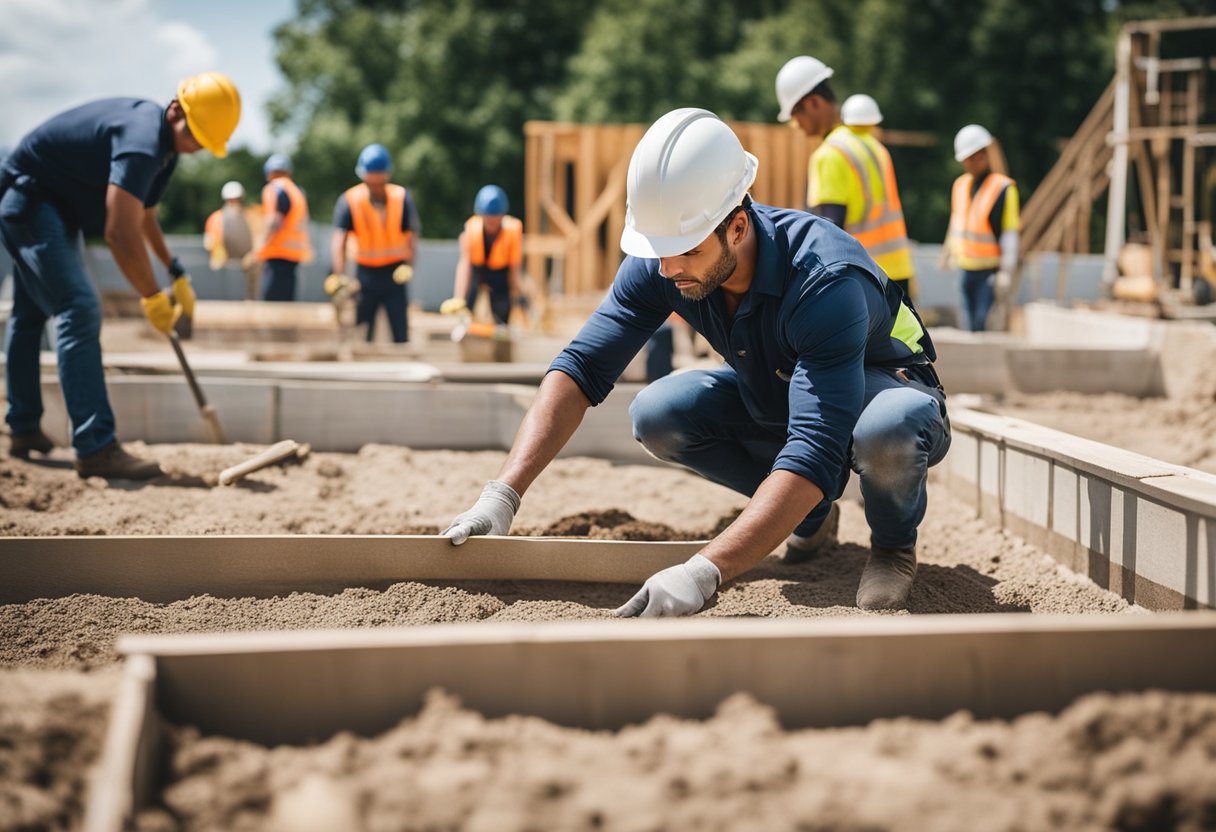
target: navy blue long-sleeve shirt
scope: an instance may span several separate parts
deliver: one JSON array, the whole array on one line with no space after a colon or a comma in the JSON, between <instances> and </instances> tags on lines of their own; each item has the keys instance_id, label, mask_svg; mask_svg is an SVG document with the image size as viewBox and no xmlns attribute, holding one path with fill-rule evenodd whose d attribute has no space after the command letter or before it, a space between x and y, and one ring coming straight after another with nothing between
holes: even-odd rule
<instances>
[{"instance_id":1,"label":"navy blue long-sleeve shirt","mask_svg":"<svg viewBox=\"0 0 1216 832\"><path fill-rule=\"evenodd\" d=\"M594 405L602 402L625 367L673 310L691 324L735 370L744 406L759 425L787 430L787 442L771 469L792 471L814 483L832 500L843 487L849 444L862 407L866 366L904 367L927 362L933 355L931 341L897 288L854 238L828 221L806 213L753 203L749 210L757 241L757 259L752 285L730 319L720 289L701 301L684 300L672 282L660 275L658 259L625 258L607 297L549 368L569 375Z\"/></svg>"}]
</instances>

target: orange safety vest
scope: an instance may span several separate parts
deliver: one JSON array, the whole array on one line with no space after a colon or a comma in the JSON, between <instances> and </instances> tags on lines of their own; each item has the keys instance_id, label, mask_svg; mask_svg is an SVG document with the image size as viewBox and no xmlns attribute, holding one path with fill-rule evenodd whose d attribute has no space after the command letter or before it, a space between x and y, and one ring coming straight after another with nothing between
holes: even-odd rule
<instances>
[{"instance_id":1,"label":"orange safety vest","mask_svg":"<svg viewBox=\"0 0 1216 832\"><path fill-rule=\"evenodd\" d=\"M464 243L465 252L472 266L485 268L492 271L498 271L513 266L518 266L522 260L522 247L523 225L520 220L509 215L503 217L500 230L493 243L487 257L484 240L484 224L481 216L475 215L465 223Z\"/></svg>"},{"instance_id":2,"label":"orange safety vest","mask_svg":"<svg viewBox=\"0 0 1216 832\"><path fill-rule=\"evenodd\" d=\"M357 246L355 257L357 263L364 266L377 267L400 263L408 259L410 255L409 247L411 232L402 229L407 189L397 184L386 184L386 208L382 214L373 204L369 187L362 183L348 189L345 193L351 212Z\"/></svg>"},{"instance_id":3,"label":"orange safety vest","mask_svg":"<svg viewBox=\"0 0 1216 832\"><path fill-rule=\"evenodd\" d=\"M277 212L278 193L280 188L288 195L291 205L281 227L267 238L258 255L260 259L279 259L293 261L298 263L311 261L313 254L308 234L309 213L306 198L296 184L288 178L280 177L264 186L262 193L262 203L263 213L268 224Z\"/></svg>"},{"instance_id":4,"label":"orange safety vest","mask_svg":"<svg viewBox=\"0 0 1216 832\"><path fill-rule=\"evenodd\" d=\"M223 242L223 213L222 209L218 209L209 215L205 223L204 232L204 246L205 250L210 251Z\"/></svg>"},{"instance_id":5,"label":"orange safety vest","mask_svg":"<svg viewBox=\"0 0 1216 832\"><path fill-rule=\"evenodd\" d=\"M877 141L867 142L850 131L840 131L833 134L826 144L841 154L857 176L863 198L863 209L858 222L845 224L845 230L857 239L891 279L907 279L915 276L911 250L895 178L894 168L889 152ZM873 166L864 163L867 155ZM876 174L876 170L880 172L881 182Z\"/></svg>"},{"instance_id":6,"label":"orange safety vest","mask_svg":"<svg viewBox=\"0 0 1216 832\"><path fill-rule=\"evenodd\" d=\"M952 191L952 207L948 239L953 253L961 268L970 271L980 271L999 267L1001 254L997 230L993 229L990 222L990 215L998 198L1013 181L1010 177L991 171L983 181L978 191L972 197L973 177L967 172L956 179Z\"/></svg>"}]
</instances>

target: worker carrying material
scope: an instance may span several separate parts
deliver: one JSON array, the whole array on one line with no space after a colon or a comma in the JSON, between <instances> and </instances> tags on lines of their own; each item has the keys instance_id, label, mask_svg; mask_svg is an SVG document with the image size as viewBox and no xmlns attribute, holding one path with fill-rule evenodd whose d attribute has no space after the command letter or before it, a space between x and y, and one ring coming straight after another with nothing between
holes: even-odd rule
<instances>
[{"instance_id":1,"label":"worker carrying material","mask_svg":"<svg viewBox=\"0 0 1216 832\"><path fill-rule=\"evenodd\" d=\"M229 181L221 188L222 207L208 215L204 228L204 248L208 252L211 269L217 271L226 268L241 268L246 276L246 299L256 299L260 270L254 250L254 241L261 237L262 225L260 208L245 205L246 190L239 181Z\"/></svg>"},{"instance_id":2,"label":"worker carrying material","mask_svg":"<svg viewBox=\"0 0 1216 832\"><path fill-rule=\"evenodd\" d=\"M787 62L777 75L776 88L780 106L779 121L793 121L811 138L823 139L809 160L807 210L827 218L856 237L885 272L911 299L915 294L915 272L892 160L885 146L872 133L883 118L876 102L870 96L853 95L839 108L829 82L834 70L811 56L798 56Z\"/></svg>"},{"instance_id":3,"label":"worker carrying material","mask_svg":"<svg viewBox=\"0 0 1216 832\"><path fill-rule=\"evenodd\" d=\"M442 311L449 313L465 308L473 309L480 291L487 290L493 322L507 325L513 305L527 306L527 299L521 292L520 270L522 262L523 225L519 219L508 215L509 207L507 195L501 187L491 184L481 188L475 198L473 215L466 223L460 238L460 257L457 265L453 298L443 304Z\"/></svg>"},{"instance_id":4,"label":"worker carrying material","mask_svg":"<svg viewBox=\"0 0 1216 832\"><path fill-rule=\"evenodd\" d=\"M140 295L145 316L159 332L170 333L179 314L193 315L195 296L189 277L168 248L155 214L180 155L206 149L221 159L240 116L240 96L229 77L209 71L182 81L169 105L133 98L110 98L92 102L52 117L24 137L0 167L0 236L13 261L15 280L7 350L7 422L12 432L11 454L21 456L52 451L52 442L39 428L43 409L40 386L39 351L43 328L54 317L60 381L71 425L79 475L147 480L161 473L157 462L131 456L115 440L115 421L106 390L100 352L101 303L83 267L81 237L104 237L126 279ZM149 247L173 279L170 289L161 291L148 254Z\"/></svg>"},{"instance_id":5,"label":"worker carrying material","mask_svg":"<svg viewBox=\"0 0 1216 832\"><path fill-rule=\"evenodd\" d=\"M331 273L325 282L325 290L331 297L342 291L357 295L356 324L367 324L366 341L373 341L376 312L384 307L395 344L408 341L408 283L412 279L417 235L422 227L411 195L405 187L391 183L392 163L390 152L382 144L370 144L360 152L355 170L363 183L351 187L337 199L333 213L334 227L330 248ZM353 282L345 273L347 241L352 233L356 243L356 278Z\"/></svg>"},{"instance_id":6,"label":"worker carrying material","mask_svg":"<svg viewBox=\"0 0 1216 832\"><path fill-rule=\"evenodd\" d=\"M266 230L266 238L257 255L264 263L261 298L267 301L295 301L298 267L300 263L311 262L313 253L308 233L309 211L306 196L291 178L292 168L291 160L285 155L275 153L268 158L263 169L267 182L262 191L262 212Z\"/></svg>"},{"instance_id":7,"label":"worker carrying material","mask_svg":"<svg viewBox=\"0 0 1216 832\"><path fill-rule=\"evenodd\" d=\"M684 615L699 611L723 582L748 571L785 540L788 560L804 559L834 541L839 500L851 467L860 474L872 545L856 599L864 610L904 606L916 571L917 528L925 513L927 468L943 459L951 441L944 396L931 363L935 355L929 335L901 292L856 240L819 216L753 203L748 194L759 165L726 124L704 109L674 109L650 126L634 151L627 173L627 211L620 245L626 254L607 297L550 367L503 467L471 509L457 516L443 534L458 545L474 534L507 534L526 489L572 435L589 407L603 401L630 360L674 310L726 357L725 367L669 375L641 390L630 407L634 435L648 452L752 498L736 521L688 562L656 573L616 615Z\"/></svg>"},{"instance_id":8,"label":"worker carrying material","mask_svg":"<svg viewBox=\"0 0 1216 832\"><path fill-rule=\"evenodd\" d=\"M962 271L961 289L964 324L972 332L983 331L997 294L1005 295L1010 291L1012 276L1017 264L1020 221L1020 206L1018 189L1013 179L992 169L990 153L994 140L988 130L978 124L963 126L954 139L955 159L963 164L965 172L955 180L952 190L950 223L944 253L943 267L948 267L951 259Z\"/></svg>"}]
</instances>

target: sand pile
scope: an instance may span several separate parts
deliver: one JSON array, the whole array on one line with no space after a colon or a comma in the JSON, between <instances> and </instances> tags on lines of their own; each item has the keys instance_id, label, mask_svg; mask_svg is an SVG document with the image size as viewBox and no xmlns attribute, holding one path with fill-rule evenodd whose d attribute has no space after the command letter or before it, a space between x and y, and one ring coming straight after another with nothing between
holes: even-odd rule
<instances>
[{"instance_id":1,"label":"sand pile","mask_svg":"<svg viewBox=\"0 0 1216 832\"><path fill-rule=\"evenodd\" d=\"M769 709L742 695L726 700L712 719L698 723L661 716L617 732L586 732L527 717L488 719L433 691L421 713L373 740L342 734L315 748L267 747L176 730L169 783L162 796L164 808L144 814L139 830L269 829L316 830L430 829L765 830L1004 830L1095 829L1147 830L1208 828L1216 812L1216 695L1157 694L1082 697L1057 718L1032 714L1011 722L977 721L962 712L942 722L883 720L862 728L784 732Z\"/></svg>"}]
</instances>

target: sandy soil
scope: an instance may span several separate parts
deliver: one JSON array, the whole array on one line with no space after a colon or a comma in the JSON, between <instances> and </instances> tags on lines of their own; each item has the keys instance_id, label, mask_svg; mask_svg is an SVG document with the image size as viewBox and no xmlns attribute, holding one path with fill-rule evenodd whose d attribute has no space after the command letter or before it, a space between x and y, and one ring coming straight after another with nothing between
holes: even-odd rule
<instances>
[{"instance_id":1,"label":"sandy soil","mask_svg":"<svg viewBox=\"0 0 1216 832\"><path fill-rule=\"evenodd\" d=\"M1216 408L1212 399L1198 396L1187 399L1141 399L1118 394L1089 395L1065 392L1042 394L1012 394L1003 398L987 398L984 403L987 409L1132 451L1167 462L1216 473Z\"/></svg>"},{"instance_id":2,"label":"sandy soil","mask_svg":"<svg viewBox=\"0 0 1216 832\"><path fill-rule=\"evenodd\" d=\"M0 830L69 830L78 828L85 800L85 773L100 752L109 705L119 677L116 670L90 674L8 669L0 673Z\"/></svg>"},{"instance_id":3,"label":"sandy soil","mask_svg":"<svg viewBox=\"0 0 1216 832\"><path fill-rule=\"evenodd\" d=\"M862 728L784 732L769 709L743 696L731 697L708 722L690 722L662 716L615 733L577 731L525 716L489 720L434 691L421 713L373 740L341 734L320 746L266 748L178 729L163 809L145 812L139 830L332 830L447 829L728 830L1046 830L1050 829L1189 830L1208 828L1216 814L1216 695L1156 694L1084 697L1057 718L1035 713L1010 722L980 722L961 712L941 722L886 719Z\"/></svg>"},{"instance_id":4,"label":"sandy soil","mask_svg":"<svg viewBox=\"0 0 1216 832\"><path fill-rule=\"evenodd\" d=\"M252 449L160 446L145 449L173 468L170 475L143 486L82 482L69 469L11 460L0 463L0 500L7 506L3 521L5 534L126 533L380 533L401 532L432 533L469 504L502 462L503 453L426 452L370 445L356 455L316 454L300 465L257 473L241 486L221 489L195 485ZM199 597L164 605L135 599L75 596L0 606L0 665L90 669L114 661L113 644L118 634L417 625L454 622L608 617L637 587L547 582L400 583L385 589L359 588L328 596L300 593L271 599ZM1043 552L974 519L972 510L935 486L921 531L920 570L910 603L910 613L1059 612L1126 612L1126 601L1058 565ZM651 466L613 465L597 459L561 459L540 477L525 499L514 531L555 534L658 539L711 537L744 505L741 497L683 471ZM808 564L787 567L775 557L725 588L703 615L800 617L860 614L853 603L868 544L868 530L860 506L843 503L840 542L834 551Z\"/></svg>"}]
</instances>

